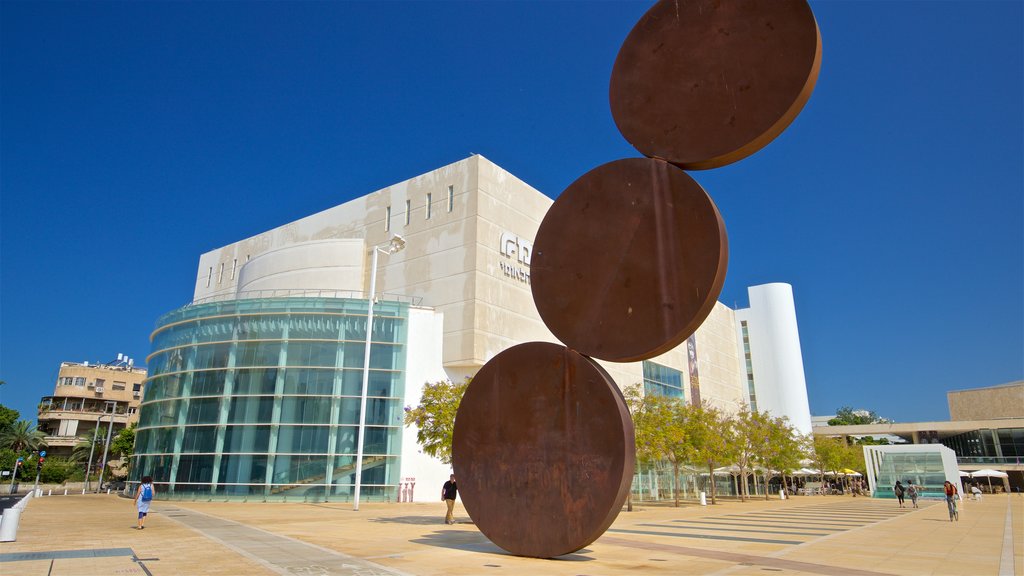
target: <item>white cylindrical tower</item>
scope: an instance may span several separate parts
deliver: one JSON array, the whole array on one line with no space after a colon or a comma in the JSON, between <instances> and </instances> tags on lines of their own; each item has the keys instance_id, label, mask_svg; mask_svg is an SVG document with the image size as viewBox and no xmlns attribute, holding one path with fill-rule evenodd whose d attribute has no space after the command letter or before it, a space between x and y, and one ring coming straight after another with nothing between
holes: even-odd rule
<instances>
[{"instance_id":1,"label":"white cylindrical tower","mask_svg":"<svg viewBox=\"0 0 1024 576\"><path fill-rule=\"evenodd\" d=\"M772 283L747 288L751 307L736 311L737 325L741 355L749 355L747 376L753 403L758 410L768 412L776 416L787 416L790 422L800 433L809 434L812 428L792 286L785 283Z\"/></svg>"}]
</instances>

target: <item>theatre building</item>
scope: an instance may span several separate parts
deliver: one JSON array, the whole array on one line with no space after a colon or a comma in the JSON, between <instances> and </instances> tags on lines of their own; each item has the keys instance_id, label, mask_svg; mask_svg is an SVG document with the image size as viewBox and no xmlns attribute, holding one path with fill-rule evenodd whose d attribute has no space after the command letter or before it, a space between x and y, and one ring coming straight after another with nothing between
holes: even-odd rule
<instances>
[{"instance_id":1,"label":"theatre building","mask_svg":"<svg viewBox=\"0 0 1024 576\"><path fill-rule=\"evenodd\" d=\"M346 500L353 497L358 469L362 500L433 500L451 468L420 453L414 427L403 427L404 407L418 404L424 383L470 377L488 360L512 345L530 341L557 342L538 316L530 290L531 243L552 200L483 157L475 156L200 255L192 303L161 316L155 327L138 432L133 480L151 474L165 497L265 500ZM786 283L749 287L750 308L735 311L720 303L688 342L655 359L627 364L602 363L620 387L642 382L647 391L693 401L698 398L733 413L744 403L786 417L803 433L811 428L792 290ZM371 347L366 354L367 316L372 316Z\"/></svg>"}]
</instances>

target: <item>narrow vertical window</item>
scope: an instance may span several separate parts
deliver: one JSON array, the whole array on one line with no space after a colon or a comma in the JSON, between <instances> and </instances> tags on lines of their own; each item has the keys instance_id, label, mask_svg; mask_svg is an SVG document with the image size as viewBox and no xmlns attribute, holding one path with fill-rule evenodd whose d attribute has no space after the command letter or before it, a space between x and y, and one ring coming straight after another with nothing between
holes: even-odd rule
<instances>
[{"instance_id":1,"label":"narrow vertical window","mask_svg":"<svg viewBox=\"0 0 1024 576\"><path fill-rule=\"evenodd\" d=\"M411 209L411 200L406 200L405 205L405 225L410 225Z\"/></svg>"},{"instance_id":2,"label":"narrow vertical window","mask_svg":"<svg viewBox=\"0 0 1024 576\"><path fill-rule=\"evenodd\" d=\"M219 266L218 284L221 284L223 280L224 272L224 264L222 261Z\"/></svg>"},{"instance_id":3,"label":"narrow vertical window","mask_svg":"<svg viewBox=\"0 0 1024 576\"><path fill-rule=\"evenodd\" d=\"M247 255L246 258L246 262L249 262L251 258L251 255Z\"/></svg>"},{"instance_id":4,"label":"narrow vertical window","mask_svg":"<svg viewBox=\"0 0 1024 576\"><path fill-rule=\"evenodd\" d=\"M427 192L426 196L425 219L431 219L431 214L432 194Z\"/></svg>"},{"instance_id":5,"label":"narrow vertical window","mask_svg":"<svg viewBox=\"0 0 1024 576\"><path fill-rule=\"evenodd\" d=\"M234 258L233 261L231 273L231 279L234 280L235 278L237 266L237 258Z\"/></svg>"},{"instance_id":6,"label":"narrow vertical window","mask_svg":"<svg viewBox=\"0 0 1024 576\"><path fill-rule=\"evenodd\" d=\"M213 271L213 267L210 267L209 269L206 287L210 287L211 286Z\"/></svg>"},{"instance_id":7,"label":"narrow vertical window","mask_svg":"<svg viewBox=\"0 0 1024 576\"><path fill-rule=\"evenodd\" d=\"M385 232L390 231L391 208L390 204L389 206L386 207L385 228Z\"/></svg>"},{"instance_id":8,"label":"narrow vertical window","mask_svg":"<svg viewBox=\"0 0 1024 576\"><path fill-rule=\"evenodd\" d=\"M447 210L449 213L453 211L454 199L454 186L450 185L449 184L447 194Z\"/></svg>"}]
</instances>

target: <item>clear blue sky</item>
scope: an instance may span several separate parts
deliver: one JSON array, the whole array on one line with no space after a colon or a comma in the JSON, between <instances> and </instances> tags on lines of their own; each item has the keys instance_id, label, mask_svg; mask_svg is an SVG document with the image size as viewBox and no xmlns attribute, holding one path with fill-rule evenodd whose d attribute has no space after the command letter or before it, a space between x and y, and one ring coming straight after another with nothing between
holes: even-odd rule
<instances>
[{"instance_id":1,"label":"clear blue sky","mask_svg":"<svg viewBox=\"0 0 1024 576\"><path fill-rule=\"evenodd\" d=\"M445 2L441 3L129 2L0 2L0 174L2 221L0 316L0 401L33 418L40 397L52 392L60 361L109 361L120 351L143 361L156 317L190 301L199 254L479 152L551 197L593 166L637 154L617 132L608 110L608 81L618 47L650 2ZM824 44L822 72L810 104L783 135L756 155L726 168L693 173L717 202L729 230L731 259L722 302L746 307L748 285L781 281L794 286L812 414L829 414L842 405L867 408L899 421L947 419L946 391L1024 379L1024 128L1022 124L1024 4L1018 1L813 1Z\"/></svg>"}]
</instances>

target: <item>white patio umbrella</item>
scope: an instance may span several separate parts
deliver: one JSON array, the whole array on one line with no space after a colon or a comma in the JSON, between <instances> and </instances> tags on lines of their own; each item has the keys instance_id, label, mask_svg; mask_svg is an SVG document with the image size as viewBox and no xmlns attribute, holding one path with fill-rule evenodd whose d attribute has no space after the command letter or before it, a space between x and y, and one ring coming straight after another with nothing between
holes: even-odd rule
<instances>
[{"instance_id":1,"label":"white patio umbrella","mask_svg":"<svg viewBox=\"0 0 1024 576\"><path fill-rule=\"evenodd\" d=\"M989 469L983 469L971 473L971 478L978 477L985 477L988 479L988 483L991 493L992 489L991 480L992 477L1003 478L1008 478L1008 474L1000 471Z\"/></svg>"}]
</instances>

